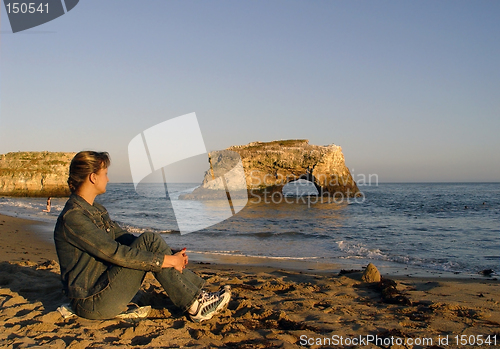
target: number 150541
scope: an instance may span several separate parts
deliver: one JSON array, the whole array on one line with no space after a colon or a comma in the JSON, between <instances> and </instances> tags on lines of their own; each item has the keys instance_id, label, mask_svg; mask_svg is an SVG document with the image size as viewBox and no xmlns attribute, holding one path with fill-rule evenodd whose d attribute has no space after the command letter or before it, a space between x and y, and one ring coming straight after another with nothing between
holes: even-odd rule
<instances>
[{"instance_id":1,"label":"number 150541","mask_svg":"<svg viewBox=\"0 0 500 349\"><path fill-rule=\"evenodd\" d=\"M8 3L7 5L6 3L7 12L16 14L19 13L30 13L32 14L37 12L40 13L47 13L49 12L49 8L48 3L44 4L40 3L37 8L36 3Z\"/></svg>"}]
</instances>

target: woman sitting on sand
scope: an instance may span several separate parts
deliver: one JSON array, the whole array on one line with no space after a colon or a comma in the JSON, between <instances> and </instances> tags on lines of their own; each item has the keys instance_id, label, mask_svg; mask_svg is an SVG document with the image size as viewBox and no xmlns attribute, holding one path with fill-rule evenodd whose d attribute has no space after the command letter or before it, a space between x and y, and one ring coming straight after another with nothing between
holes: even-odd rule
<instances>
[{"instance_id":1,"label":"woman sitting on sand","mask_svg":"<svg viewBox=\"0 0 500 349\"><path fill-rule=\"evenodd\" d=\"M137 293L148 271L153 273L175 305L187 312L193 321L197 322L209 319L223 308L229 301L231 294L229 286L217 292L209 293L202 290L204 280L186 268L188 257L185 249L174 254L164 240L157 233L144 233L137 237L120 228L116 223L110 220L108 213L102 205L94 202L95 196L105 193L108 180L107 174L110 161L108 153L102 152L84 151L76 154L71 163L68 184L72 193L57 221L54 234L55 243L60 265L64 293L69 297L73 311L79 316L90 319L110 319L127 309L127 305Z\"/></svg>"}]
</instances>

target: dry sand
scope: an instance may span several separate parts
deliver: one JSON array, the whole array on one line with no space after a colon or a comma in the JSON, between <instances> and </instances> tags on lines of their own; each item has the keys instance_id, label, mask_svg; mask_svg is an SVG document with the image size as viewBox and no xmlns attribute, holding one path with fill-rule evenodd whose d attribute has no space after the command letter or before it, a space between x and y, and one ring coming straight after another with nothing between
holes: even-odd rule
<instances>
[{"instance_id":1,"label":"dry sand","mask_svg":"<svg viewBox=\"0 0 500 349\"><path fill-rule=\"evenodd\" d=\"M56 308L67 301L62 294L54 247L38 238L34 228L35 222L0 215L0 348L184 348L284 348L317 347L400 348L472 348L478 345L457 345L456 340L487 340L489 335L490 344L481 347L500 348L500 291L498 280L479 276L474 279L395 277L397 292L390 299L397 304L386 303L383 299L390 287L384 293L379 286L361 282L361 273L318 273L274 268L211 264L193 264L189 266L206 279L211 291L229 283L233 290L233 297L226 310L209 321L196 325L177 311L154 278L149 275L135 300L141 304L150 304L153 308L147 319L94 321L76 317L63 320ZM398 346L399 341L407 341L406 346ZM355 340L362 341L360 345L351 345ZM379 342L365 342L370 338ZM342 338L343 345L335 343Z\"/></svg>"}]
</instances>

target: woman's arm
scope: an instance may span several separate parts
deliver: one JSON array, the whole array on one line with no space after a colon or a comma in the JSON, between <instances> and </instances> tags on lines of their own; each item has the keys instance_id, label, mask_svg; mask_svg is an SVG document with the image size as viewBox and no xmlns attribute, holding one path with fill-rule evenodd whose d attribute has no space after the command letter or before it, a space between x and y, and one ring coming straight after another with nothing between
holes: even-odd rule
<instances>
[{"instance_id":1,"label":"woman's arm","mask_svg":"<svg viewBox=\"0 0 500 349\"><path fill-rule=\"evenodd\" d=\"M150 271L160 271L164 260L164 255L137 249L121 244L113 239L111 235L104 230L99 228L93 221L79 210L68 212L64 217L64 232L66 240L78 248L88 253L94 257L108 262L114 264L129 268Z\"/></svg>"}]
</instances>

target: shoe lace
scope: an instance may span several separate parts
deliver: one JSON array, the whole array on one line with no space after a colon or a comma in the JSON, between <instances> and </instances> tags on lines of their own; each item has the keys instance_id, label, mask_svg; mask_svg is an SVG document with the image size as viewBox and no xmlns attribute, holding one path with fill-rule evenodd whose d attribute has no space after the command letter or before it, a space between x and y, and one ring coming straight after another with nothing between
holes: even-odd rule
<instances>
[{"instance_id":1,"label":"shoe lace","mask_svg":"<svg viewBox=\"0 0 500 349\"><path fill-rule=\"evenodd\" d=\"M198 301L202 304L203 304L210 301L220 298L222 292L221 291L215 292L210 292L202 291L202 292L199 297Z\"/></svg>"},{"instance_id":2,"label":"shoe lace","mask_svg":"<svg viewBox=\"0 0 500 349\"><path fill-rule=\"evenodd\" d=\"M200 295L198 300L200 304L199 309L200 309L202 314L205 314L215 309L218 305L221 298L221 296L224 291L212 292L201 291L203 292Z\"/></svg>"}]
</instances>

